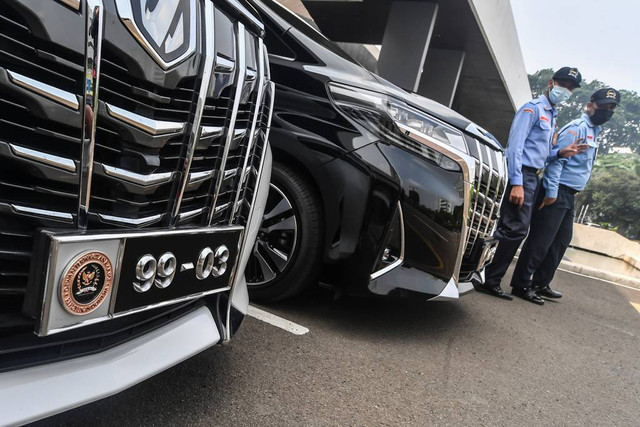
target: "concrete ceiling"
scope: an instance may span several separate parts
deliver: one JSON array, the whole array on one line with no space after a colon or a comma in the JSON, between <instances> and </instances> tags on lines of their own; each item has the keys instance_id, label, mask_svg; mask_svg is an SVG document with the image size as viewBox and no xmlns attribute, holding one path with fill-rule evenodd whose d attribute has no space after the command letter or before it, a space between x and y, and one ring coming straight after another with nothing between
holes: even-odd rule
<instances>
[{"instance_id":1,"label":"concrete ceiling","mask_svg":"<svg viewBox=\"0 0 640 427\"><path fill-rule=\"evenodd\" d=\"M443 0L438 2L439 9L429 48L461 50L466 54L452 108L474 121L494 134L505 145L515 109L529 98L530 92L511 11L509 4L487 0ZM389 9L392 0L302 0L303 7L298 0L280 0L291 9L305 9L326 36L335 41L368 44L382 44ZM493 43L500 44L498 58ZM511 38L505 46L504 37ZM489 35L493 36L492 42L487 41ZM494 15L501 19L494 22ZM481 17L479 11L485 14Z\"/></svg>"}]
</instances>

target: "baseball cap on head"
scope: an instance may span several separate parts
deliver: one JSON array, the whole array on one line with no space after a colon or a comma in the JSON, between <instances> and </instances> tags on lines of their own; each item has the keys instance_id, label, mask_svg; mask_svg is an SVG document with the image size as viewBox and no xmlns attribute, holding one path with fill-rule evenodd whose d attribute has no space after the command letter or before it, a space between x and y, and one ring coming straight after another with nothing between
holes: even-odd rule
<instances>
[{"instance_id":1,"label":"baseball cap on head","mask_svg":"<svg viewBox=\"0 0 640 427\"><path fill-rule=\"evenodd\" d=\"M606 88L600 89L593 93L589 101L595 102L599 105L610 104L612 103L619 104L621 97L620 92L614 89L609 87L610 88Z\"/></svg>"},{"instance_id":2,"label":"baseball cap on head","mask_svg":"<svg viewBox=\"0 0 640 427\"><path fill-rule=\"evenodd\" d=\"M579 88L582 80L582 77L580 73L577 68L573 67L562 67L556 71L553 75L552 79L564 80L568 80L573 82L575 88Z\"/></svg>"}]
</instances>

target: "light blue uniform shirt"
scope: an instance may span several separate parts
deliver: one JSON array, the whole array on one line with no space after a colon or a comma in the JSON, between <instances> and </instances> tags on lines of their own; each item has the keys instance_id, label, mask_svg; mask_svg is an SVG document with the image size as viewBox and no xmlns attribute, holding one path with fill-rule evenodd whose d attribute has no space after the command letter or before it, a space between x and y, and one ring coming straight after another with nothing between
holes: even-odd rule
<instances>
[{"instance_id":1,"label":"light blue uniform shirt","mask_svg":"<svg viewBox=\"0 0 640 427\"><path fill-rule=\"evenodd\" d=\"M581 153L569 158L559 158L549 163L545 171L543 179L543 184L546 191L546 197L553 198L557 198L559 183L581 192L585 187L590 177L599 143L598 137L603 127L594 125L587 114L582 114L581 118L574 120L563 127L559 134L557 147L562 148L567 146L580 138L585 139L579 144L588 144L589 148Z\"/></svg>"},{"instance_id":2,"label":"light blue uniform shirt","mask_svg":"<svg viewBox=\"0 0 640 427\"><path fill-rule=\"evenodd\" d=\"M545 94L523 105L516 114L512 123L506 150L509 180L511 185L522 185L522 165L538 169L542 169L548 161L557 159L557 149L552 147L552 141L555 130L555 125L557 113L556 109L552 106Z\"/></svg>"}]
</instances>

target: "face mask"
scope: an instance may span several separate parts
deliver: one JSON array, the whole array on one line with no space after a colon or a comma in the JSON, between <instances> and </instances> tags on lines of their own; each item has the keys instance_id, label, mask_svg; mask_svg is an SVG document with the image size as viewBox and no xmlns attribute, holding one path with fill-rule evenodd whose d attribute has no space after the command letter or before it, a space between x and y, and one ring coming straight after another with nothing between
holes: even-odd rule
<instances>
[{"instance_id":1,"label":"face mask","mask_svg":"<svg viewBox=\"0 0 640 427\"><path fill-rule=\"evenodd\" d=\"M601 125L605 123L610 120L614 113L614 110L596 109L593 114L590 118L591 122L595 125Z\"/></svg>"},{"instance_id":2,"label":"face mask","mask_svg":"<svg viewBox=\"0 0 640 427\"><path fill-rule=\"evenodd\" d=\"M563 102L567 100L571 97L572 92L570 90L563 87L554 85L552 89L551 89L549 93L549 97L550 101L554 104L558 104Z\"/></svg>"}]
</instances>

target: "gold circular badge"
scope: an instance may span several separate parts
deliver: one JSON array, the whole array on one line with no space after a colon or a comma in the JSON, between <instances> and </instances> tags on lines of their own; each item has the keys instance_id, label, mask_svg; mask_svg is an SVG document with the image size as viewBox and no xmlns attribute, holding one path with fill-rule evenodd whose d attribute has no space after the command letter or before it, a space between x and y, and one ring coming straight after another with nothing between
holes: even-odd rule
<instances>
[{"instance_id":1,"label":"gold circular badge","mask_svg":"<svg viewBox=\"0 0 640 427\"><path fill-rule=\"evenodd\" d=\"M60 288L60 292L62 304L69 313L76 315L84 315L95 311L105 300L111 288L113 281L113 275L112 264L109 258L101 252L94 251L82 255L73 261L68 265L62 278L62 282Z\"/></svg>"}]
</instances>

